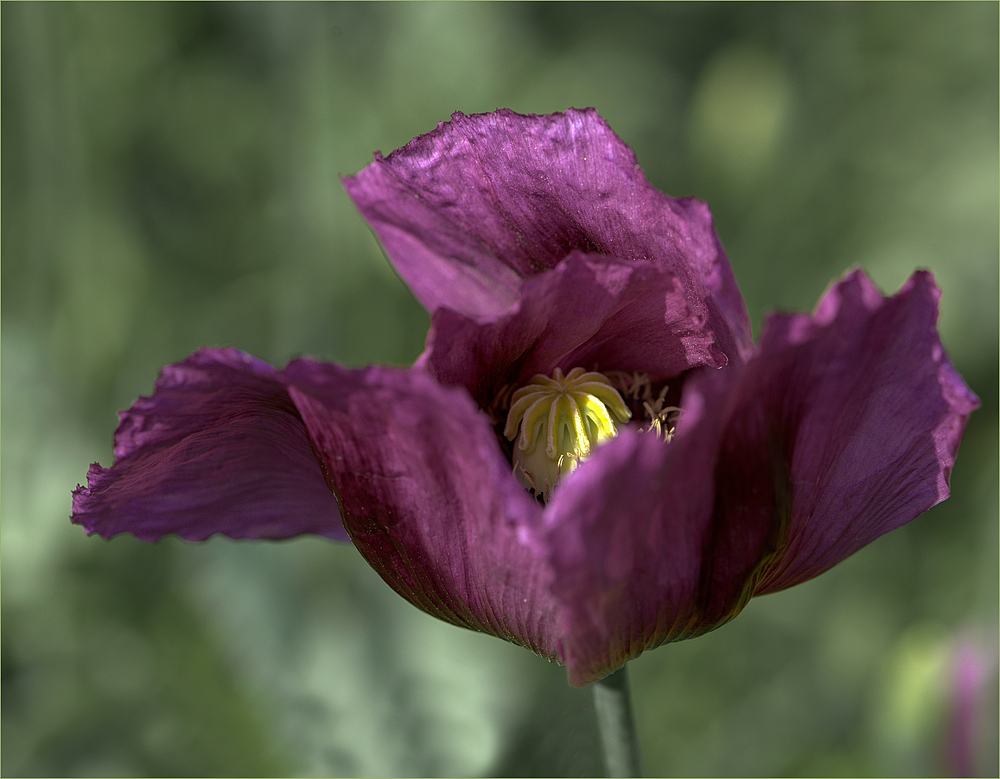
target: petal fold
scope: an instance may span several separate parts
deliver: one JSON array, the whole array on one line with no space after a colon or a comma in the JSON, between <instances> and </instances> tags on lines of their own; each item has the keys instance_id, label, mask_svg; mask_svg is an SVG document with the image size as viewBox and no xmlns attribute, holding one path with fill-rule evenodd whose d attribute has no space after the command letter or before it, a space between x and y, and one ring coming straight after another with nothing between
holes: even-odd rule
<instances>
[{"instance_id":1,"label":"petal fold","mask_svg":"<svg viewBox=\"0 0 1000 779\"><path fill-rule=\"evenodd\" d=\"M306 424L355 546L387 583L418 608L453 624L502 637L550 658L556 658L554 602L549 590L549 568L522 539L525 529L540 521L541 508L516 482L498 444L493 428L463 389L442 387L420 371L384 368L351 370L300 359L286 369L291 395Z\"/></svg>"},{"instance_id":2,"label":"petal fold","mask_svg":"<svg viewBox=\"0 0 1000 779\"><path fill-rule=\"evenodd\" d=\"M629 262L574 252L555 269L532 277L524 283L520 300L509 313L490 319L469 317L445 308L434 312L427 348L418 363L442 384L460 384L466 387L481 407L487 407L505 386L513 388L524 385L537 373L549 374L557 367L567 371L580 365L588 370L640 371L649 374L652 381L662 381L699 365L723 366L727 356L715 348L714 339L705 322L689 308L678 279L659 264L643 261Z\"/></svg>"},{"instance_id":3,"label":"petal fold","mask_svg":"<svg viewBox=\"0 0 1000 779\"><path fill-rule=\"evenodd\" d=\"M95 462L88 475L88 485L74 491L72 521L106 538L126 531L147 542L174 533L190 541L201 541L216 533L246 539L280 539L310 533L347 541L334 498L326 484L301 420L276 369L235 349L202 349L181 363L168 366L160 373L152 397L142 397L124 413L115 435L115 465L106 469Z\"/></svg>"}]
</instances>

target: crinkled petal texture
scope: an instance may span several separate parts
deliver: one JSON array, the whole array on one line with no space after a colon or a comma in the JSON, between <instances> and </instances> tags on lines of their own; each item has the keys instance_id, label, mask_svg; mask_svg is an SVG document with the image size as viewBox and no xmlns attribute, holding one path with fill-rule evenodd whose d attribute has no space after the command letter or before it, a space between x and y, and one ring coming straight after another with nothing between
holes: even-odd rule
<instances>
[{"instance_id":1,"label":"crinkled petal texture","mask_svg":"<svg viewBox=\"0 0 1000 779\"><path fill-rule=\"evenodd\" d=\"M147 542L171 533L196 542L219 532L232 538L281 539L311 533L347 541L334 497L328 488L301 419L276 369L235 349L203 349L182 362L163 369L151 398L141 398L124 413L115 436L115 464L110 468L91 465L87 487L78 487L73 498L73 521L106 538L126 531Z\"/></svg>"},{"instance_id":2,"label":"crinkled petal texture","mask_svg":"<svg viewBox=\"0 0 1000 779\"><path fill-rule=\"evenodd\" d=\"M508 110L470 116L459 113L430 133L415 140L344 181L348 193L380 239L387 254L420 301L432 312L443 307L470 317L494 317L516 305L523 279L558 266L573 250L627 260L657 262L677 278L691 311L706 322L720 350L732 359L744 359L752 350L749 320L728 261L722 249L707 205L693 199L675 200L655 190L645 178L631 149L617 137L595 110L574 110L550 115L521 115Z\"/></svg>"},{"instance_id":3,"label":"crinkled petal texture","mask_svg":"<svg viewBox=\"0 0 1000 779\"><path fill-rule=\"evenodd\" d=\"M463 389L443 387L419 371L379 368L353 371L300 359L285 369L292 394L339 502L345 524L357 549L380 575L407 600L431 614L456 625L497 635L555 659L557 604L552 594L548 567L522 539L527 529L540 523L541 508L516 481L498 445L493 428Z\"/></svg>"},{"instance_id":4,"label":"crinkled petal texture","mask_svg":"<svg viewBox=\"0 0 1000 779\"><path fill-rule=\"evenodd\" d=\"M701 365L720 367L728 362L726 356L715 348L714 339L703 318L691 309L677 277L657 263L642 261L629 262L575 252L554 269L534 276L524 282L519 301L504 315L474 318L448 309L438 309L434 314L427 348L417 364L444 384L464 385L481 407L487 408L502 389L524 386L536 373L550 374L557 367L567 371L578 366L596 370L642 371L657 383Z\"/></svg>"}]
</instances>

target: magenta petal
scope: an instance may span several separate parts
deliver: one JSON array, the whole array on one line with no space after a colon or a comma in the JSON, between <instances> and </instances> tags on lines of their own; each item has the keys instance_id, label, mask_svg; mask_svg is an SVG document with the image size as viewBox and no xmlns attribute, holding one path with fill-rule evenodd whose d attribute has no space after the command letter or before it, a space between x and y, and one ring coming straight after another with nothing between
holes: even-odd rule
<instances>
[{"instance_id":1,"label":"magenta petal","mask_svg":"<svg viewBox=\"0 0 1000 779\"><path fill-rule=\"evenodd\" d=\"M676 277L655 262L629 262L573 252L558 268L532 277L523 284L520 302L507 314L483 322L443 308L434 312L427 350L418 364L443 384L461 384L467 388L481 407L488 407L505 384L515 387L525 384L536 373L550 374L556 366L566 370L578 366L599 370L641 371L660 382L698 365L723 366L727 356L715 348L713 335L690 309Z\"/></svg>"},{"instance_id":2,"label":"magenta petal","mask_svg":"<svg viewBox=\"0 0 1000 779\"><path fill-rule=\"evenodd\" d=\"M203 349L182 362L163 369L151 398L140 398L122 417L115 435L115 464L110 468L92 465L86 486L74 492L72 521L106 538L126 531L147 542L171 533L196 542L219 532L232 538L281 539L309 532L347 541L334 497L327 487L300 418L274 368L235 349Z\"/></svg>"},{"instance_id":3,"label":"magenta petal","mask_svg":"<svg viewBox=\"0 0 1000 779\"><path fill-rule=\"evenodd\" d=\"M564 606L562 652L572 686L586 685L621 667L626 661L665 642L691 638L714 629L739 613L750 597L763 560L768 560L778 541L767 484L747 483L731 501L719 498L715 470L723 424L716 407L726 388L718 373L710 372L700 387L685 391L685 412L676 437L669 444L654 435L628 431L600 449L560 486L547 510L543 543L556 574L553 590Z\"/></svg>"},{"instance_id":4,"label":"magenta petal","mask_svg":"<svg viewBox=\"0 0 1000 779\"><path fill-rule=\"evenodd\" d=\"M548 588L550 576L547 566L521 538L526 528L540 522L541 507L516 483L491 426L463 389L441 387L420 371L378 368L354 371L301 359L288 366L284 375L341 507L346 527L359 551L388 584L417 607L448 622L505 638L553 659L557 655L554 634L555 605Z\"/></svg>"},{"instance_id":5,"label":"magenta petal","mask_svg":"<svg viewBox=\"0 0 1000 779\"><path fill-rule=\"evenodd\" d=\"M936 330L938 290L930 273L916 272L896 296L884 298L862 271L855 271L829 290L813 315L775 315L766 324L757 358L752 361L740 385L733 419L762 412L771 423L767 428L733 427L729 432L746 452L772 452L787 464L787 496L784 510L788 515L787 544L763 580L758 593L779 590L817 576L883 534L906 523L947 497L949 477L967 419L979 402L947 361Z\"/></svg>"},{"instance_id":6,"label":"magenta petal","mask_svg":"<svg viewBox=\"0 0 1000 779\"><path fill-rule=\"evenodd\" d=\"M749 319L707 207L695 199L675 200L653 189L639 168L633 152L592 108L548 115L521 115L507 109L468 117L460 113L430 132L343 181L348 193L380 239L386 252L417 297L431 311L445 307L469 316L495 316L515 305L521 280L557 265L574 250L622 259L655 261L679 278L691 305L706 316L725 354L747 356L752 349Z\"/></svg>"}]
</instances>

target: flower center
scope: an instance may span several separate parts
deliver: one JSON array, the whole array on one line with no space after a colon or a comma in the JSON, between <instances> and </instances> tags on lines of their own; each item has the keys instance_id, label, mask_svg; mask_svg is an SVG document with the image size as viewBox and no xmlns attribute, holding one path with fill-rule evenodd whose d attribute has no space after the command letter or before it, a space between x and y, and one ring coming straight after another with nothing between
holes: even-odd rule
<instances>
[{"instance_id":1,"label":"flower center","mask_svg":"<svg viewBox=\"0 0 1000 779\"><path fill-rule=\"evenodd\" d=\"M560 478L573 471L581 461L590 455L595 447L618 434L616 423L625 423L632 414L620 395L604 375L577 367L565 375L557 367L552 377L536 374L528 384L513 393L504 431L505 438L512 441L517 437L512 456L515 475L524 486L547 499Z\"/></svg>"}]
</instances>

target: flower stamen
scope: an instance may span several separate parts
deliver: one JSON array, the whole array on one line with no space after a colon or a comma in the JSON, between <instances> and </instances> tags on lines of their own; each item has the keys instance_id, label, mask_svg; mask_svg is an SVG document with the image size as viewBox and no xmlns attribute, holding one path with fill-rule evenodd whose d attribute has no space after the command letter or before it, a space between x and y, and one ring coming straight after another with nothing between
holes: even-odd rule
<instances>
[{"instance_id":1,"label":"flower stamen","mask_svg":"<svg viewBox=\"0 0 1000 779\"><path fill-rule=\"evenodd\" d=\"M528 384L513 393L503 435L515 443L512 456L514 474L525 487L547 499L560 478L571 472L590 455L595 447L618 434L617 424L625 423L632 414L619 394L604 375L577 367L565 375L557 367L552 377L536 374Z\"/></svg>"},{"instance_id":2,"label":"flower stamen","mask_svg":"<svg viewBox=\"0 0 1000 779\"><path fill-rule=\"evenodd\" d=\"M606 375L623 397L632 401L650 400L652 396L652 386L649 375L643 372L635 371L631 373L619 370L608 371Z\"/></svg>"},{"instance_id":3,"label":"flower stamen","mask_svg":"<svg viewBox=\"0 0 1000 779\"><path fill-rule=\"evenodd\" d=\"M681 411L679 406L664 406L666 394L669 388L665 385L655 401L645 400L642 404L651 424L646 428L642 428L642 432L651 432L669 442L673 439L675 432L675 422Z\"/></svg>"},{"instance_id":4,"label":"flower stamen","mask_svg":"<svg viewBox=\"0 0 1000 779\"><path fill-rule=\"evenodd\" d=\"M653 385L648 374L636 371L630 373L618 370L608 372L607 376L622 396L631 403L633 408L638 409L639 402L649 421L648 426L640 428L640 432L651 432L669 442L674 437L676 421L681 411L680 406L665 406L669 385L664 385L655 399L653 395Z\"/></svg>"}]
</instances>

